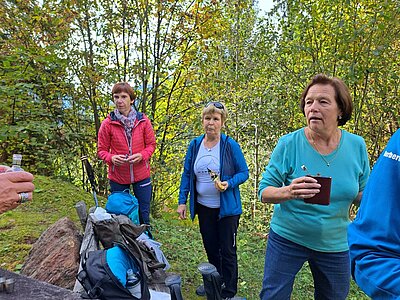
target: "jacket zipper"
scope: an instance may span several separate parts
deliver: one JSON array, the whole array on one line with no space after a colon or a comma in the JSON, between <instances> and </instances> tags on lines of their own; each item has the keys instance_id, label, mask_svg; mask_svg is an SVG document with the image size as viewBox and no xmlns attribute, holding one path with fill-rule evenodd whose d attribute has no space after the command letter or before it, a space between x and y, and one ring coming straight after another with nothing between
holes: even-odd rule
<instances>
[{"instance_id":1,"label":"jacket zipper","mask_svg":"<svg viewBox=\"0 0 400 300\"><path fill-rule=\"evenodd\" d=\"M133 132L140 123L144 121L144 119L140 119L134 126L132 129L131 134L131 142L129 146L129 141L127 136L125 130L124 131L128 146L129 151L129 155L132 155L133 153L132 147L133 141ZM134 183L134 177L133 164L130 164L129 168L130 172L130 177L131 183Z\"/></svg>"},{"instance_id":2,"label":"jacket zipper","mask_svg":"<svg viewBox=\"0 0 400 300\"><path fill-rule=\"evenodd\" d=\"M222 177L223 173L224 156L224 155L226 151L226 146L228 142L228 136L225 137L227 138L223 141L222 146L221 152L220 155L220 180L223 181ZM221 219L222 205L223 201L220 201L220 208L219 219ZM220 196L220 200L222 197L223 196ZM222 137L221 135L221 139L222 141ZM225 215L223 216L228 216L226 215Z\"/></svg>"}]
</instances>

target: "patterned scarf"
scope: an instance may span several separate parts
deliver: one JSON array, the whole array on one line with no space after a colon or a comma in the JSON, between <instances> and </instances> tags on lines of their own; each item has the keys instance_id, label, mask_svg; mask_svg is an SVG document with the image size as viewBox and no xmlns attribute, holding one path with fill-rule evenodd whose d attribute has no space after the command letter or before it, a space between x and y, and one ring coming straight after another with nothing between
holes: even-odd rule
<instances>
[{"instance_id":1,"label":"patterned scarf","mask_svg":"<svg viewBox=\"0 0 400 300\"><path fill-rule=\"evenodd\" d=\"M124 115L120 113L118 109L115 109L114 112L116 117L119 121L124 127L126 135L128 139L129 147L131 143L132 131L132 130L134 126L134 122L136 118L137 113L135 109L131 108L130 112L129 112L128 116L124 116Z\"/></svg>"}]
</instances>

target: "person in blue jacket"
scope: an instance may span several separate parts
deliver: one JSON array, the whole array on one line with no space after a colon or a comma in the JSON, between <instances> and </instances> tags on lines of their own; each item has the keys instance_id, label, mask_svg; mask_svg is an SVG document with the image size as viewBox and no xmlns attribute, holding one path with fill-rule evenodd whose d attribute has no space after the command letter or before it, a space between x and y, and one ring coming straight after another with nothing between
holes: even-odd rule
<instances>
[{"instance_id":1,"label":"person in blue jacket","mask_svg":"<svg viewBox=\"0 0 400 300\"><path fill-rule=\"evenodd\" d=\"M205 133L191 141L187 151L180 185L179 202L177 211L181 219L187 219L187 199L189 194L190 215L193 220L198 214L199 225L204 247L208 258L208 262L216 267L223 280L222 298L227 299L234 297L237 292L238 270L236 237L242 208L240 196L239 185L245 182L249 176L248 168L240 146L233 138L220 133L228 114L225 105L220 102L209 102L202 110L202 123ZM204 295L204 289L201 285L195 292L199 295Z\"/></svg>"},{"instance_id":2,"label":"person in blue jacket","mask_svg":"<svg viewBox=\"0 0 400 300\"><path fill-rule=\"evenodd\" d=\"M354 221L348 226L348 237L350 252L352 276L362 290L373 299L400 299L400 129L398 129L392 137L378 159L372 171L363 195L360 208Z\"/></svg>"}]
</instances>

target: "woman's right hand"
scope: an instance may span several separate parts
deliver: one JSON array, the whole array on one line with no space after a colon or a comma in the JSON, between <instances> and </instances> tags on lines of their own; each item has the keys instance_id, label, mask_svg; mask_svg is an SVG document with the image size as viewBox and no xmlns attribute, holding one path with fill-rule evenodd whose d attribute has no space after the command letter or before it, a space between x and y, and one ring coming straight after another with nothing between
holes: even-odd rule
<instances>
[{"instance_id":1,"label":"woman's right hand","mask_svg":"<svg viewBox=\"0 0 400 300\"><path fill-rule=\"evenodd\" d=\"M178 204L177 213L179 214L179 218L183 220L184 219L186 219L186 213L187 209L186 204L180 204L179 206Z\"/></svg>"},{"instance_id":2,"label":"woman's right hand","mask_svg":"<svg viewBox=\"0 0 400 300\"><path fill-rule=\"evenodd\" d=\"M126 155L113 155L111 159L112 163L116 166L120 166L128 162L127 161Z\"/></svg>"}]
</instances>

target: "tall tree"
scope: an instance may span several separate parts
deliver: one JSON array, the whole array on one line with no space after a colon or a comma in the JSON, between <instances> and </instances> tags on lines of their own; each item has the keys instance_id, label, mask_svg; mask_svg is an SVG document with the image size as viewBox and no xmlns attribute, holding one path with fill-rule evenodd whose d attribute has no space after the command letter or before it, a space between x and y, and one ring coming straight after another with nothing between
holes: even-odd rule
<instances>
[{"instance_id":1,"label":"tall tree","mask_svg":"<svg viewBox=\"0 0 400 300\"><path fill-rule=\"evenodd\" d=\"M0 110L2 117L0 121L0 140L1 156L0 161L9 161L12 153L19 152L24 154L23 162L26 169L47 174L54 174L52 167L55 155L64 146L62 127L63 118L62 113L63 97L68 93L69 85L64 81L66 61L58 57L58 51L67 37L71 18L63 15L69 10L68 6L58 5L51 1L42 6L38 5L35 1L3 1L0 10L0 33L1 37L0 52L1 59L0 96L3 100L0 103Z\"/></svg>"}]
</instances>

